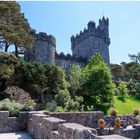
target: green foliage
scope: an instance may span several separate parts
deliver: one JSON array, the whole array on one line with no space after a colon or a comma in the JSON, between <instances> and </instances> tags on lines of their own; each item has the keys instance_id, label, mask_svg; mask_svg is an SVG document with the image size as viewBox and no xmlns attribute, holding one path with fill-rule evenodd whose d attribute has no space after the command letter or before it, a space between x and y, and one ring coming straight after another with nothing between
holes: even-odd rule
<instances>
[{"instance_id":1,"label":"green foliage","mask_svg":"<svg viewBox=\"0 0 140 140\"><path fill-rule=\"evenodd\" d=\"M56 112L57 110L57 105L55 101L50 101L52 102L48 102L46 105L46 111L52 112Z\"/></svg>"},{"instance_id":2,"label":"green foliage","mask_svg":"<svg viewBox=\"0 0 140 140\"><path fill-rule=\"evenodd\" d=\"M73 65L75 64L71 65L70 69L69 70L68 77L69 87L68 88L71 95L72 96L74 97L79 91L80 90L82 85L83 79L82 71L79 65Z\"/></svg>"},{"instance_id":3,"label":"green foliage","mask_svg":"<svg viewBox=\"0 0 140 140\"><path fill-rule=\"evenodd\" d=\"M75 98L71 98L71 97L68 91L61 90L59 93L60 94L55 95L55 100L57 104L60 108L61 110L63 108L64 111L79 111L81 107L81 103L83 102L83 98L81 96L77 97L79 96L75 96ZM59 108L58 109L59 111Z\"/></svg>"},{"instance_id":4,"label":"green foliage","mask_svg":"<svg viewBox=\"0 0 140 140\"><path fill-rule=\"evenodd\" d=\"M125 97L125 101L123 100L121 100L117 97L119 96L114 96L114 107L118 112L118 114L132 114L134 109L135 108L139 108L140 106L140 100L135 98L136 97L129 96ZM108 114L110 114L110 109L108 109Z\"/></svg>"},{"instance_id":5,"label":"green foliage","mask_svg":"<svg viewBox=\"0 0 140 140\"><path fill-rule=\"evenodd\" d=\"M68 112L71 111L79 111L80 109L80 104L77 100L71 99L69 99L65 104L65 108ZM82 101L82 100L81 99L81 101Z\"/></svg>"},{"instance_id":6,"label":"green foliage","mask_svg":"<svg viewBox=\"0 0 140 140\"><path fill-rule=\"evenodd\" d=\"M136 82L136 86L135 90L136 88L136 93L135 97L139 99L140 99L140 83L138 82Z\"/></svg>"},{"instance_id":7,"label":"green foliage","mask_svg":"<svg viewBox=\"0 0 140 140\"><path fill-rule=\"evenodd\" d=\"M56 95L58 93L59 93L60 90L64 90L67 89L67 85L65 71L60 67L52 65L48 66L50 65L46 65L45 67L46 71L45 70L45 75L47 78L47 86L49 87L51 94Z\"/></svg>"},{"instance_id":8,"label":"green foliage","mask_svg":"<svg viewBox=\"0 0 140 140\"><path fill-rule=\"evenodd\" d=\"M116 64L111 64L110 66L111 72L113 76L113 80L116 81L120 81L120 80L124 81L128 81L132 79L133 80L140 81L140 64L135 62L132 62L128 63L122 62L120 65Z\"/></svg>"},{"instance_id":9,"label":"green foliage","mask_svg":"<svg viewBox=\"0 0 140 140\"><path fill-rule=\"evenodd\" d=\"M35 104L34 100L31 100L31 99L27 101L23 107L22 110L26 111L30 111L34 110Z\"/></svg>"},{"instance_id":10,"label":"green foliage","mask_svg":"<svg viewBox=\"0 0 140 140\"><path fill-rule=\"evenodd\" d=\"M3 63L8 65L15 64L17 63L17 59L13 54L9 54L5 52L1 52L0 55L0 63Z\"/></svg>"},{"instance_id":11,"label":"green foliage","mask_svg":"<svg viewBox=\"0 0 140 140\"><path fill-rule=\"evenodd\" d=\"M109 114L112 116L117 116L118 112L116 109L112 108L109 110Z\"/></svg>"},{"instance_id":12,"label":"green foliage","mask_svg":"<svg viewBox=\"0 0 140 140\"><path fill-rule=\"evenodd\" d=\"M46 109L46 104L45 100L42 100L40 103L40 109L42 110Z\"/></svg>"},{"instance_id":13,"label":"green foliage","mask_svg":"<svg viewBox=\"0 0 140 140\"><path fill-rule=\"evenodd\" d=\"M139 115L140 113L140 109L136 108L138 109L134 109L133 114L135 115Z\"/></svg>"},{"instance_id":14,"label":"green foliage","mask_svg":"<svg viewBox=\"0 0 140 140\"><path fill-rule=\"evenodd\" d=\"M126 82L122 81L119 83L118 90L118 95L122 97L120 98L123 98L128 95L128 91Z\"/></svg>"},{"instance_id":15,"label":"green foliage","mask_svg":"<svg viewBox=\"0 0 140 140\"><path fill-rule=\"evenodd\" d=\"M57 106L57 112L66 112L65 108L64 108L61 106Z\"/></svg>"},{"instance_id":16,"label":"green foliage","mask_svg":"<svg viewBox=\"0 0 140 140\"><path fill-rule=\"evenodd\" d=\"M138 52L137 55L133 54L131 55L129 54L130 59L136 63L140 63L140 52Z\"/></svg>"},{"instance_id":17,"label":"green foliage","mask_svg":"<svg viewBox=\"0 0 140 140\"><path fill-rule=\"evenodd\" d=\"M135 80L133 80L131 79L128 83L128 87L129 95L134 96L137 98L140 98L140 83Z\"/></svg>"},{"instance_id":18,"label":"green foliage","mask_svg":"<svg viewBox=\"0 0 140 140\"><path fill-rule=\"evenodd\" d=\"M30 46L33 44L34 40L32 36L30 34L32 30L27 20L24 16L24 14L20 12L20 6L17 2L13 1L7 2L9 1L1 1L0 4L0 31L3 42L4 45L5 43L5 51L7 52L9 46L14 44L15 46L15 53L17 57L18 55L18 48L22 49L24 51Z\"/></svg>"},{"instance_id":19,"label":"green foliage","mask_svg":"<svg viewBox=\"0 0 140 140\"><path fill-rule=\"evenodd\" d=\"M136 81L132 79L131 78L127 84L128 90L128 94L132 96L135 96L136 94Z\"/></svg>"},{"instance_id":20,"label":"green foliage","mask_svg":"<svg viewBox=\"0 0 140 140\"><path fill-rule=\"evenodd\" d=\"M96 101L98 101L98 103L109 102L111 102L112 98L112 96L114 93L114 84L113 84L111 75L109 69L104 62L100 55L101 54L96 53L90 60L88 65L84 68L83 73L84 73L84 77L85 81L84 80L83 90L85 94L86 95L90 97L88 98L96 98Z\"/></svg>"},{"instance_id":21,"label":"green foliage","mask_svg":"<svg viewBox=\"0 0 140 140\"><path fill-rule=\"evenodd\" d=\"M9 115L12 116L17 116L19 112L22 108L23 106L18 103L14 103L16 102L10 100L10 99L7 98L1 101L0 102L0 110L4 110L9 111Z\"/></svg>"},{"instance_id":22,"label":"green foliage","mask_svg":"<svg viewBox=\"0 0 140 140\"><path fill-rule=\"evenodd\" d=\"M65 107L65 103L70 100L71 97L70 96L68 91L60 90L58 94L55 95L55 100L58 106L60 106Z\"/></svg>"}]
</instances>

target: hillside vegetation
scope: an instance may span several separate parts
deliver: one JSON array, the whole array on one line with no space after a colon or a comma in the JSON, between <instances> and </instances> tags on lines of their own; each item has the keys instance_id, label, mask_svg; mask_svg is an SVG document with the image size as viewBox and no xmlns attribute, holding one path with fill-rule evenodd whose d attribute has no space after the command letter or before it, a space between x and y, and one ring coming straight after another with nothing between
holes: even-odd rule
<instances>
[{"instance_id":1,"label":"hillside vegetation","mask_svg":"<svg viewBox=\"0 0 140 140\"><path fill-rule=\"evenodd\" d=\"M132 114L134 110L135 109L140 108L140 100L134 97L130 96L128 96L123 99L118 96L114 96L114 107L118 112L118 114ZM110 114L110 108L108 111L108 114Z\"/></svg>"}]
</instances>

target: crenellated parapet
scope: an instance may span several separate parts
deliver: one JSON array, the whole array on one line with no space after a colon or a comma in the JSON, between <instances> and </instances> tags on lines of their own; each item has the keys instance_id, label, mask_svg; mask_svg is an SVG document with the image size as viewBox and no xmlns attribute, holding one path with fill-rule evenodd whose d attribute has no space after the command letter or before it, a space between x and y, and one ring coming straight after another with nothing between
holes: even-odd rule
<instances>
[{"instance_id":1,"label":"crenellated parapet","mask_svg":"<svg viewBox=\"0 0 140 140\"><path fill-rule=\"evenodd\" d=\"M55 37L51 35L47 35L47 33L41 32L37 33L32 33L32 35L35 39L36 41L40 40L38 41L45 41L50 43L55 46L56 46L56 41Z\"/></svg>"},{"instance_id":2,"label":"crenellated parapet","mask_svg":"<svg viewBox=\"0 0 140 140\"><path fill-rule=\"evenodd\" d=\"M70 54L69 53L65 55L62 51L59 55L56 51L55 53L55 58L61 60L71 61L80 62L86 63L87 60L86 59L81 57L77 58Z\"/></svg>"},{"instance_id":3,"label":"crenellated parapet","mask_svg":"<svg viewBox=\"0 0 140 140\"><path fill-rule=\"evenodd\" d=\"M109 33L108 28L109 24L109 20L107 17L106 20L104 16L102 19L99 19L99 24L100 25L96 26L96 23L93 21L88 22L87 27L86 29L85 27L83 31L79 31L81 32L75 36L74 35L71 37L71 41L72 47L73 47L78 44L82 41L90 36L96 36L100 38L109 38Z\"/></svg>"}]
</instances>

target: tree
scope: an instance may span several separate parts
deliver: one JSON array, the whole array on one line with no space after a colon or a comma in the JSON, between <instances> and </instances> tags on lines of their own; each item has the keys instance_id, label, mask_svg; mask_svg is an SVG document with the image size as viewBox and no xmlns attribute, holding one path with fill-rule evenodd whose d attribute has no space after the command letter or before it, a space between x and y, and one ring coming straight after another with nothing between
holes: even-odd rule
<instances>
[{"instance_id":1,"label":"tree","mask_svg":"<svg viewBox=\"0 0 140 140\"><path fill-rule=\"evenodd\" d=\"M128 54L131 60L136 63L140 63L140 52L138 52L137 55L133 54Z\"/></svg>"},{"instance_id":2,"label":"tree","mask_svg":"<svg viewBox=\"0 0 140 140\"><path fill-rule=\"evenodd\" d=\"M90 98L95 98L97 99L99 103L110 102L111 102L112 98L112 96L114 93L114 85L112 81L112 76L111 76L109 68L106 65L103 59L100 55L101 54L97 53L93 56L92 56L89 62L86 66L83 71L84 77L85 82L84 80L83 88L84 94Z\"/></svg>"},{"instance_id":3,"label":"tree","mask_svg":"<svg viewBox=\"0 0 140 140\"><path fill-rule=\"evenodd\" d=\"M34 41L34 39L30 34L32 30L27 20L24 16L24 14L20 12L20 6L17 2L13 1L1 1L0 4L0 39L1 46L3 46L5 47L5 51L7 52L10 45L14 45L15 47L15 54L18 58L18 48L22 49L24 51L29 47L31 47Z\"/></svg>"},{"instance_id":4,"label":"tree","mask_svg":"<svg viewBox=\"0 0 140 140\"><path fill-rule=\"evenodd\" d=\"M79 65L71 65L70 69L69 70L68 76L69 88L68 88L71 95L71 96L75 96L76 92L78 92L78 90L80 90L82 83L82 76L83 78L82 74L82 70Z\"/></svg>"},{"instance_id":5,"label":"tree","mask_svg":"<svg viewBox=\"0 0 140 140\"><path fill-rule=\"evenodd\" d=\"M124 99L124 96L128 95L128 91L126 82L122 81L119 83L118 89L118 93L121 97L122 98Z\"/></svg>"},{"instance_id":6,"label":"tree","mask_svg":"<svg viewBox=\"0 0 140 140\"><path fill-rule=\"evenodd\" d=\"M122 69L120 65L116 64L110 64L110 68L112 76L113 76L113 80L115 81L119 81L121 79L121 75Z\"/></svg>"},{"instance_id":7,"label":"tree","mask_svg":"<svg viewBox=\"0 0 140 140\"><path fill-rule=\"evenodd\" d=\"M134 96L136 95L136 81L132 79L131 78L127 84L128 92L129 95Z\"/></svg>"}]
</instances>

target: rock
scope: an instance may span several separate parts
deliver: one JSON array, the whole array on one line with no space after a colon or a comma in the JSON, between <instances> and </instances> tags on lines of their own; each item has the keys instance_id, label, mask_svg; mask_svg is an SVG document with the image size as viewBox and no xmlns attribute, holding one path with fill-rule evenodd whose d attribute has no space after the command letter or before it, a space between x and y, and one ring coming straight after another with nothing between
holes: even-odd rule
<instances>
[{"instance_id":1,"label":"rock","mask_svg":"<svg viewBox=\"0 0 140 140\"><path fill-rule=\"evenodd\" d=\"M43 118L43 124L45 124L45 126L51 130L58 130L58 124L61 124L67 122L64 120L52 117L47 117L49 118Z\"/></svg>"},{"instance_id":2,"label":"rock","mask_svg":"<svg viewBox=\"0 0 140 140\"><path fill-rule=\"evenodd\" d=\"M10 98L11 99L15 101L15 102L19 102L19 103L23 104L30 99L31 99L30 94L17 86L9 86L11 87L6 87L8 88L4 91Z\"/></svg>"},{"instance_id":3,"label":"rock","mask_svg":"<svg viewBox=\"0 0 140 140\"><path fill-rule=\"evenodd\" d=\"M86 127L82 125L75 123L63 123L65 124L60 124L58 128L59 136L60 139L83 139L96 138L94 137L98 134L97 133L96 129L90 128L91 127Z\"/></svg>"}]
</instances>

